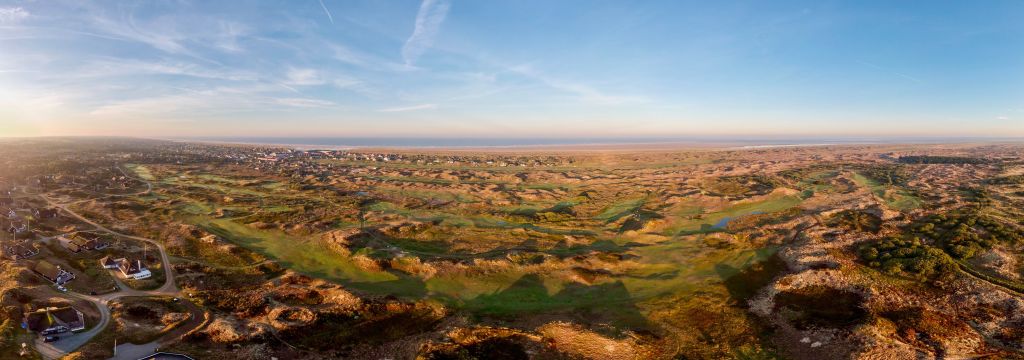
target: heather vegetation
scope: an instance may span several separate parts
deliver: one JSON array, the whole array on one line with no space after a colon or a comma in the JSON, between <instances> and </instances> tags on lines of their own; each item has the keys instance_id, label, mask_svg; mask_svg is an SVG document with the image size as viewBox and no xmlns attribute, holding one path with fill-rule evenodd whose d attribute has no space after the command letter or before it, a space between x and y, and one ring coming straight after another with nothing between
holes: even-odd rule
<instances>
[{"instance_id":1,"label":"heather vegetation","mask_svg":"<svg viewBox=\"0 0 1024 360\"><path fill-rule=\"evenodd\" d=\"M11 263L36 280L13 281L28 290L3 299L14 318L52 298L70 297L30 271L39 259L63 266L77 275L67 288L111 311L109 324L77 351L83 357L110 357L114 338L136 342L161 341L176 351L222 357L333 358L479 358L491 355L561 358L809 358L825 352L854 357L880 350L899 359L907 343L930 352L959 335L932 326L955 309L934 301L942 291L985 299L1020 290L1020 210L1012 194L1020 189L1010 180L1019 170L1010 162L902 164L892 162L892 148L872 146L677 152L530 154L431 152L298 151L290 149L153 142L149 148L132 145L93 148L83 144L82 157L58 168L14 166L0 180L19 184L12 198L27 208L61 207L58 217L37 221L31 242L40 250L37 257ZM1014 326L1011 310L985 305L985 317L956 318L942 324L958 329L969 320L988 325L964 331L993 339L1014 339L1015 333L986 330ZM142 281L120 279L117 270L101 268L99 260L107 255L137 258L148 264L153 277ZM114 245L101 251L72 252L54 238L76 232L97 233ZM1014 353L1010 345L983 339L961 354ZM935 303L935 309L919 318L907 315L902 302ZM973 147L956 154L928 148L939 156L981 157Z\"/></svg>"},{"instance_id":2,"label":"heather vegetation","mask_svg":"<svg viewBox=\"0 0 1024 360\"><path fill-rule=\"evenodd\" d=\"M898 162L906 164L982 164L990 162L989 160L982 158L955 156L931 156L925 155L923 156L903 156L899 157Z\"/></svg>"}]
</instances>

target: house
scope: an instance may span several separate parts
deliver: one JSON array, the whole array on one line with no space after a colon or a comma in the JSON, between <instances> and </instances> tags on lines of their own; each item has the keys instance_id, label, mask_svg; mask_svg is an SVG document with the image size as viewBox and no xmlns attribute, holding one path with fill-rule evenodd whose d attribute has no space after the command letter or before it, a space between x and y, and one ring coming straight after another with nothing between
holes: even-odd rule
<instances>
[{"instance_id":1,"label":"house","mask_svg":"<svg viewBox=\"0 0 1024 360\"><path fill-rule=\"evenodd\" d=\"M109 242L102 236L97 234L91 233L78 233L74 236L79 239L78 244L85 250L101 250L106 248L109 246Z\"/></svg>"},{"instance_id":2,"label":"house","mask_svg":"<svg viewBox=\"0 0 1024 360\"><path fill-rule=\"evenodd\" d=\"M5 246L3 250L4 250L4 255L14 260L23 259L31 257L36 255L40 252L36 247L29 243L23 241L23 243Z\"/></svg>"},{"instance_id":3,"label":"house","mask_svg":"<svg viewBox=\"0 0 1024 360\"><path fill-rule=\"evenodd\" d=\"M151 272L146 268L143 265L140 260L131 261L126 258L117 259L118 264L118 268L125 278L139 280L148 278L152 276Z\"/></svg>"},{"instance_id":4,"label":"house","mask_svg":"<svg viewBox=\"0 0 1024 360\"><path fill-rule=\"evenodd\" d=\"M33 271L58 285L62 285L74 279L75 275L63 269L59 266L51 263L45 260L39 260L32 269Z\"/></svg>"},{"instance_id":5,"label":"house","mask_svg":"<svg viewBox=\"0 0 1024 360\"><path fill-rule=\"evenodd\" d=\"M118 269L119 265L118 266L118 261L114 259L110 256L109 255L100 259L99 261L102 267L106 269Z\"/></svg>"},{"instance_id":6,"label":"house","mask_svg":"<svg viewBox=\"0 0 1024 360\"><path fill-rule=\"evenodd\" d=\"M20 221L12 221L7 229L6 229L9 233L17 235L18 234L23 234L29 231L29 228L27 224Z\"/></svg>"},{"instance_id":7,"label":"house","mask_svg":"<svg viewBox=\"0 0 1024 360\"><path fill-rule=\"evenodd\" d=\"M72 252L77 253L83 250L101 250L108 247L109 243L103 239L99 235L88 233L77 233L70 236L71 237L62 236L58 238L59 242L68 250Z\"/></svg>"},{"instance_id":8,"label":"house","mask_svg":"<svg viewBox=\"0 0 1024 360\"><path fill-rule=\"evenodd\" d=\"M38 219L50 219L58 217L59 213L59 209L55 208L49 208L45 209L36 209L34 212L34 216Z\"/></svg>"},{"instance_id":9,"label":"house","mask_svg":"<svg viewBox=\"0 0 1024 360\"><path fill-rule=\"evenodd\" d=\"M102 250L110 246L110 242L105 239L105 238L98 237L92 240L91 248L94 250Z\"/></svg>"},{"instance_id":10,"label":"house","mask_svg":"<svg viewBox=\"0 0 1024 360\"><path fill-rule=\"evenodd\" d=\"M58 236L58 242L69 251L76 253L80 252L82 249L79 243L75 242L73 238L69 238L65 236Z\"/></svg>"},{"instance_id":11,"label":"house","mask_svg":"<svg viewBox=\"0 0 1024 360\"><path fill-rule=\"evenodd\" d=\"M37 332L43 335L47 335L72 331L79 331L85 329L85 322L83 314L72 307L68 306L66 307L48 307L26 314L24 321L27 326L28 330Z\"/></svg>"}]
</instances>

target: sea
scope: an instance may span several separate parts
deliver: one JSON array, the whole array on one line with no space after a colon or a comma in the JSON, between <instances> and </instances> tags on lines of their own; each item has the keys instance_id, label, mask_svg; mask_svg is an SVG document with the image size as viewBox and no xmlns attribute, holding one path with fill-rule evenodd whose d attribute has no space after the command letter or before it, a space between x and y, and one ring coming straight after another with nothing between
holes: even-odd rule
<instances>
[{"instance_id":1,"label":"sea","mask_svg":"<svg viewBox=\"0 0 1024 360\"><path fill-rule=\"evenodd\" d=\"M445 138L439 137L256 137L234 136L211 136L176 138L167 140L246 144L260 144L305 147L344 148L395 148L526 147L573 146L668 145L718 146L744 148L761 148L803 146L817 146L867 144L896 144L990 142L1006 141L1011 142L1021 142L1021 138L918 137L740 137L718 136L664 137L586 137L570 138L538 137L530 138L526 137L490 138L456 137Z\"/></svg>"}]
</instances>

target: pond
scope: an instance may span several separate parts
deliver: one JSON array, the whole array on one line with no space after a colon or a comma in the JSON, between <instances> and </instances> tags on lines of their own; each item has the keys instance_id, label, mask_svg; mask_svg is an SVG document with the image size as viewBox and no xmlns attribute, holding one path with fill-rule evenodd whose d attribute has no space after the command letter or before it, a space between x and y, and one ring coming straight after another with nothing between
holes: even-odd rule
<instances>
[{"instance_id":1,"label":"pond","mask_svg":"<svg viewBox=\"0 0 1024 360\"><path fill-rule=\"evenodd\" d=\"M751 215L763 214L763 211L753 211L748 213L740 215L732 216L727 216L721 219L711 227L721 229L726 227L730 221L736 218L744 216Z\"/></svg>"}]
</instances>

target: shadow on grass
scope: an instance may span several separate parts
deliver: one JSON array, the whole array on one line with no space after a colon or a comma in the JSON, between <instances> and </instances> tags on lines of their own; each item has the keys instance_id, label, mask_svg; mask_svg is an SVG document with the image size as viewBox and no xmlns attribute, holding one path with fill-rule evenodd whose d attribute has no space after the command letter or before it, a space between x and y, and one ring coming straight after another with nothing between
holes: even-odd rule
<instances>
[{"instance_id":1,"label":"shadow on grass","mask_svg":"<svg viewBox=\"0 0 1024 360\"><path fill-rule=\"evenodd\" d=\"M479 316L501 318L516 318L524 314L535 315L549 313L568 313L584 324L607 323L619 329L640 330L651 331L653 326L641 312L634 302L631 295L622 282L618 281L594 285L587 285L576 283L568 284L558 292L551 295L539 275L527 273L507 288L489 295L483 295L465 303L464 308Z\"/></svg>"},{"instance_id":2,"label":"shadow on grass","mask_svg":"<svg viewBox=\"0 0 1024 360\"><path fill-rule=\"evenodd\" d=\"M741 269L725 264L716 264L715 270L723 282L733 300L739 302L739 305L746 307L745 302L754 297L760 289L770 284L775 277L786 271L786 266L784 261L776 253L763 260Z\"/></svg>"}]
</instances>

